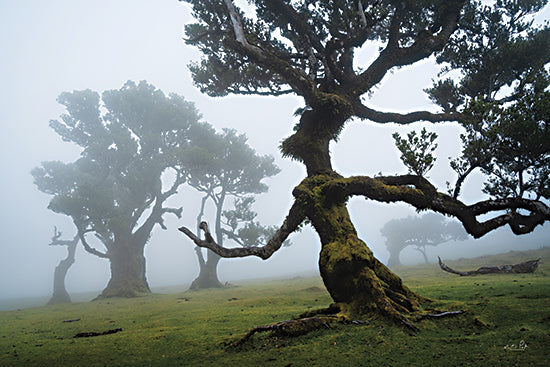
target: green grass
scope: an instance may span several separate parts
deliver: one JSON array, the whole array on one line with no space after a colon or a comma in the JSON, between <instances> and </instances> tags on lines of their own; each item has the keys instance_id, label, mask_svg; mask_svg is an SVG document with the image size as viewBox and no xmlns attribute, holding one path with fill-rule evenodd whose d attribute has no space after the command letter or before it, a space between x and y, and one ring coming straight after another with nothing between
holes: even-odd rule
<instances>
[{"instance_id":1,"label":"green grass","mask_svg":"<svg viewBox=\"0 0 550 367\"><path fill-rule=\"evenodd\" d=\"M414 334L398 326L374 320L362 325L333 325L331 329L322 329L296 338L280 338L267 333L254 335L249 342L239 349L226 349L225 344L242 336L252 327L276 322L291 318L306 310L324 307L331 301L319 277L245 284L224 289L153 295L130 299L113 299L0 312L0 366L280 366L550 366L550 265L544 260L550 258L550 248L535 251L505 254L495 260L490 258L449 262L450 266L466 270L489 264L512 263L543 256L543 260L534 274L522 275L490 275L474 277L461 277L441 272L435 264L396 269L407 284L417 293L435 300L431 306L444 310L466 309L466 314L437 320L424 320L417 323L420 330ZM72 338L79 332L101 332L118 328L123 330L115 334L86 338ZM528 347L521 351L506 351L505 346L518 345L522 340ZM62 322L79 318L76 322Z\"/></svg>"}]
</instances>

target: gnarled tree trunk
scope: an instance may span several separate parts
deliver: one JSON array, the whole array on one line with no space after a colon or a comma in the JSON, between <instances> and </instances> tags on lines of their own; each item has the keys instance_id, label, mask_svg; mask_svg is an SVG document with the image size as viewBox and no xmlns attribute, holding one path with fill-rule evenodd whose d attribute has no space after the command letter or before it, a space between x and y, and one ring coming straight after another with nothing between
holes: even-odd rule
<instances>
[{"instance_id":1,"label":"gnarled tree trunk","mask_svg":"<svg viewBox=\"0 0 550 367\"><path fill-rule=\"evenodd\" d=\"M69 269L75 261L75 256L76 246L79 240L78 235L71 241L61 241L57 240L62 234L57 235L57 230L55 230L54 238L51 245L67 245L67 256L65 259L61 260L54 271L54 283L52 296L48 302L48 305L64 303L70 303L71 299L65 287L65 281L66 275Z\"/></svg>"},{"instance_id":2,"label":"gnarled tree trunk","mask_svg":"<svg viewBox=\"0 0 550 367\"><path fill-rule=\"evenodd\" d=\"M120 242L108 251L108 257L110 261L111 277L106 288L101 292L100 298L115 297L134 297L142 293L150 293L151 291L146 278L146 260L144 256L144 244L132 243L128 237L128 241L124 241L124 245Z\"/></svg>"},{"instance_id":3,"label":"gnarled tree trunk","mask_svg":"<svg viewBox=\"0 0 550 367\"><path fill-rule=\"evenodd\" d=\"M380 315L409 324L405 319L405 315L418 309L419 298L402 283L401 279L375 258L372 252L364 242L358 238L357 233L351 221L345 202L341 202L339 198L326 193L322 188L324 181L329 181L338 174L332 173L323 175L317 175L306 179L294 191L297 198L305 203L306 213L320 237L322 245L319 262L320 273L324 283L333 300L343 313L352 318L362 318L376 315Z\"/></svg>"},{"instance_id":4,"label":"gnarled tree trunk","mask_svg":"<svg viewBox=\"0 0 550 367\"><path fill-rule=\"evenodd\" d=\"M238 257L255 255L265 259L278 249L289 234L296 230L304 219L309 219L320 237L322 245L319 262L320 274L327 289L335 303L331 310L339 309L344 315L357 319L380 315L411 326L405 317L410 313L418 310L420 298L404 286L400 278L374 257L373 253L363 241L359 239L350 218L346 205L350 190L339 187L346 184L345 180L332 169L329 152L329 142L337 133L346 119L346 105L333 106L341 102L337 97L329 96L323 101L331 107L327 109L309 110L303 113L298 128L294 134L283 142L282 150L285 155L301 161L306 165L308 176L294 189L293 194L296 200L285 222L264 248L252 248L226 249L216 243L207 232L206 240L202 240L185 227L179 228L199 246L211 249L225 257ZM205 223L201 228L208 232L208 227ZM335 115L331 111L339 111L344 113Z\"/></svg>"},{"instance_id":5,"label":"gnarled tree trunk","mask_svg":"<svg viewBox=\"0 0 550 367\"><path fill-rule=\"evenodd\" d=\"M418 297L403 284L400 278L374 257L373 253L363 241L358 238L356 229L351 221L346 205L348 197L338 190L325 190L324 185L333 180L343 178L332 169L329 151L329 143L338 133L346 119L346 110L350 106L336 97L327 97L323 106L319 106L317 110L306 111L302 116L299 127L294 135L289 138L293 146L288 146L288 139L282 144L294 155L303 161L307 168L308 176L293 192L296 199L302 202L307 216L320 237L322 247L319 262L320 274L327 289L336 304L344 314L353 318L360 318L375 315L382 315L408 324L405 315L418 309ZM296 144L307 142L307 148Z\"/></svg>"}]
</instances>

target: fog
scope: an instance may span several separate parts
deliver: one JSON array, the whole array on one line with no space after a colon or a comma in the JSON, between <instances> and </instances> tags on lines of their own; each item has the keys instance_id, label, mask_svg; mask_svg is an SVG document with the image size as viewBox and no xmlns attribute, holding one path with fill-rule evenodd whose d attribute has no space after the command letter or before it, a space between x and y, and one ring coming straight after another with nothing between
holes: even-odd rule
<instances>
[{"instance_id":1,"label":"fog","mask_svg":"<svg viewBox=\"0 0 550 367\"><path fill-rule=\"evenodd\" d=\"M52 295L54 267L66 256L66 247L48 246L56 225L66 239L74 237L75 230L70 218L48 211L49 196L37 190L30 174L31 169L48 160L74 161L80 152L76 147L62 141L48 125L50 119L57 119L64 109L55 101L60 92L87 89L98 91L120 88L127 80L147 81L166 93L177 93L194 102L206 121L219 129L230 126L247 135L251 146L259 153L273 155L282 173L265 181L270 187L269 192L258 196L254 207L262 224L281 224L292 202L291 190L306 174L303 166L280 156L277 148L282 139L290 135L296 120L293 113L303 102L297 97L237 97L211 98L202 94L193 86L187 66L190 61L199 59L199 53L182 42L182 26L192 19L187 5L176 0L109 0L86 1L55 0L44 2L25 0L3 0L0 4L0 74L4 85L0 102L0 168L1 172L0 299ZM390 124L382 126L355 120L349 122L338 143L331 145L334 168L343 175L397 174L407 172L399 159L391 134L395 131L405 132L425 126L439 134L438 160L429 178L445 191L445 182L455 180L447 158L456 156L460 152L459 127L454 124L440 125L416 124L404 128ZM171 285L187 285L198 275L198 265L192 242L176 230L181 224L193 229L201 197L190 188L183 188L169 203L184 208L183 219L166 216L167 230L155 229L145 251L149 284L155 289ZM222 260L219 266L219 277L222 282L263 277L291 276L316 272L320 243L312 229L307 227L291 236L292 246L282 248L266 262L255 258ZM421 108L435 110L423 92L438 72L432 61L427 61L413 67L403 68L385 79L370 102L381 109L405 112ZM471 240L428 248L428 256L432 259L439 255L448 259L521 249L537 248L549 244L550 232L546 226L527 236L516 237L506 228L477 241ZM379 229L389 220L416 214L412 207L403 204L386 205L354 197L350 202L349 208L359 234L383 262L389 256ZM109 278L109 265L107 261L88 254L79 245L75 262L67 275L66 284L69 293L102 291ZM465 185L464 200L469 202L481 199L479 176L473 176ZM405 250L401 256L402 263L422 262L421 254ZM214 213L210 209L205 217L212 222ZM358 57L367 59L370 54L366 51ZM544 16L550 17L548 7Z\"/></svg>"}]
</instances>

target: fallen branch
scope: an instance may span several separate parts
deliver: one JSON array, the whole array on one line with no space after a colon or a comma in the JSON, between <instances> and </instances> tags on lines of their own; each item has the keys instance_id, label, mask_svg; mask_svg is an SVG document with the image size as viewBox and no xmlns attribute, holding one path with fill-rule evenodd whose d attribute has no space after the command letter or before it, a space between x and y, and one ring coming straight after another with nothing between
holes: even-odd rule
<instances>
[{"instance_id":1,"label":"fallen branch","mask_svg":"<svg viewBox=\"0 0 550 367\"><path fill-rule=\"evenodd\" d=\"M92 337L106 335L113 334L122 331L122 328L116 328L118 329L114 329L99 333L95 332L85 332L76 334L73 338L90 337Z\"/></svg>"},{"instance_id":2,"label":"fallen branch","mask_svg":"<svg viewBox=\"0 0 550 367\"><path fill-rule=\"evenodd\" d=\"M465 313L467 311L461 310L457 310L459 311L449 311L436 314L430 313L421 315L416 318L416 321L419 321L423 319L430 318L440 318L457 315Z\"/></svg>"},{"instance_id":3,"label":"fallen branch","mask_svg":"<svg viewBox=\"0 0 550 367\"><path fill-rule=\"evenodd\" d=\"M531 273L535 271L541 258L520 263L519 264L509 265L492 266L480 267L479 269L470 271L458 271L451 268L444 263L442 261L440 257L438 257L440 266L442 270L450 273L457 274L461 276L471 276L487 274L508 274L527 273Z\"/></svg>"}]
</instances>

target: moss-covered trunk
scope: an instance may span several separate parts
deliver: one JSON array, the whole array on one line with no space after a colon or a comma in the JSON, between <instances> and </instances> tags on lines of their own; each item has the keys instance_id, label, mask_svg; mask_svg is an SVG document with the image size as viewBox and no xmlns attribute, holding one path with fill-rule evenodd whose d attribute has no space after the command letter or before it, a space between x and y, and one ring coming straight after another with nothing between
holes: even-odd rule
<instances>
[{"instance_id":1,"label":"moss-covered trunk","mask_svg":"<svg viewBox=\"0 0 550 367\"><path fill-rule=\"evenodd\" d=\"M333 198L324 196L322 188L323 181L331 179L330 175L321 175L306 180L298 188L297 193L308 193L307 204L307 214L320 237L322 245L319 262L320 273L326 287L336 304L344 314L353 318L362 318L377 315L382 315L391 319L405 321L406 315L418 309L418 297L404 285L400 278L374 257L373 253L363 241L358 238L357 233L351 221L345 202L339 202Z\"/></svg>"},{"instance_id":2,"label":"moss-covered trunk","mask_svg":"<svg viewBox=\"0 0 550 367\"><path fill-rule=\"evenodd\" d=\"M102 292L100 297L133 297L143 293L150 293L150 289L146 277L146 260L144 256L144 248L145 244L133 242L131 236L123 241L119 240L115 246L109 250L109 255L111 274L111 278L107 286Z\"/></svg>"},{"instance_id":3,"label":"moss-covered trunk","mask_svg":"<svg viewBox=\"0 0 550 367\"><path fill-rule=\"evenodd\" d=\"M400 278L374 257L372 252L363 241L358 238L355 230L350 220L345 206L341 205L330 210L331 215L322 220L323 225L321 241L322 245L319 262L320 272L325 285L330 294L343 313L351 317L360 318L381 314L392 319L404 320L403 316L418 309L417 297L402 282ZM318 224L314 224L316 229Z\"/></svg>"},{"instance_id":4,"label":"moss-covered trunk","mask_svg":"<svg viewBox=\"0 0 550 367\"><path fill-rule=\"evenodd\" d=\"M400 278L374 257L372 252L363 241L359 239L346 207L347 193L324 189L333 180L342 180L341 176L334 171L330 162L329 143L336 138L347 117L348 106L339 99L330 97L323 100L323 105L316 109L306 111L302 116L296 132L281 145L285 154L300 160L307 166L308 177L294 191L295 198L302 202L306 214L320 237L322 246L319 262L320 273L327 289L342 313L354 318L361 318L378 315L407 323L405 315L418 309L418 297L404 285Z\"/></svg>"}]
</instances>

